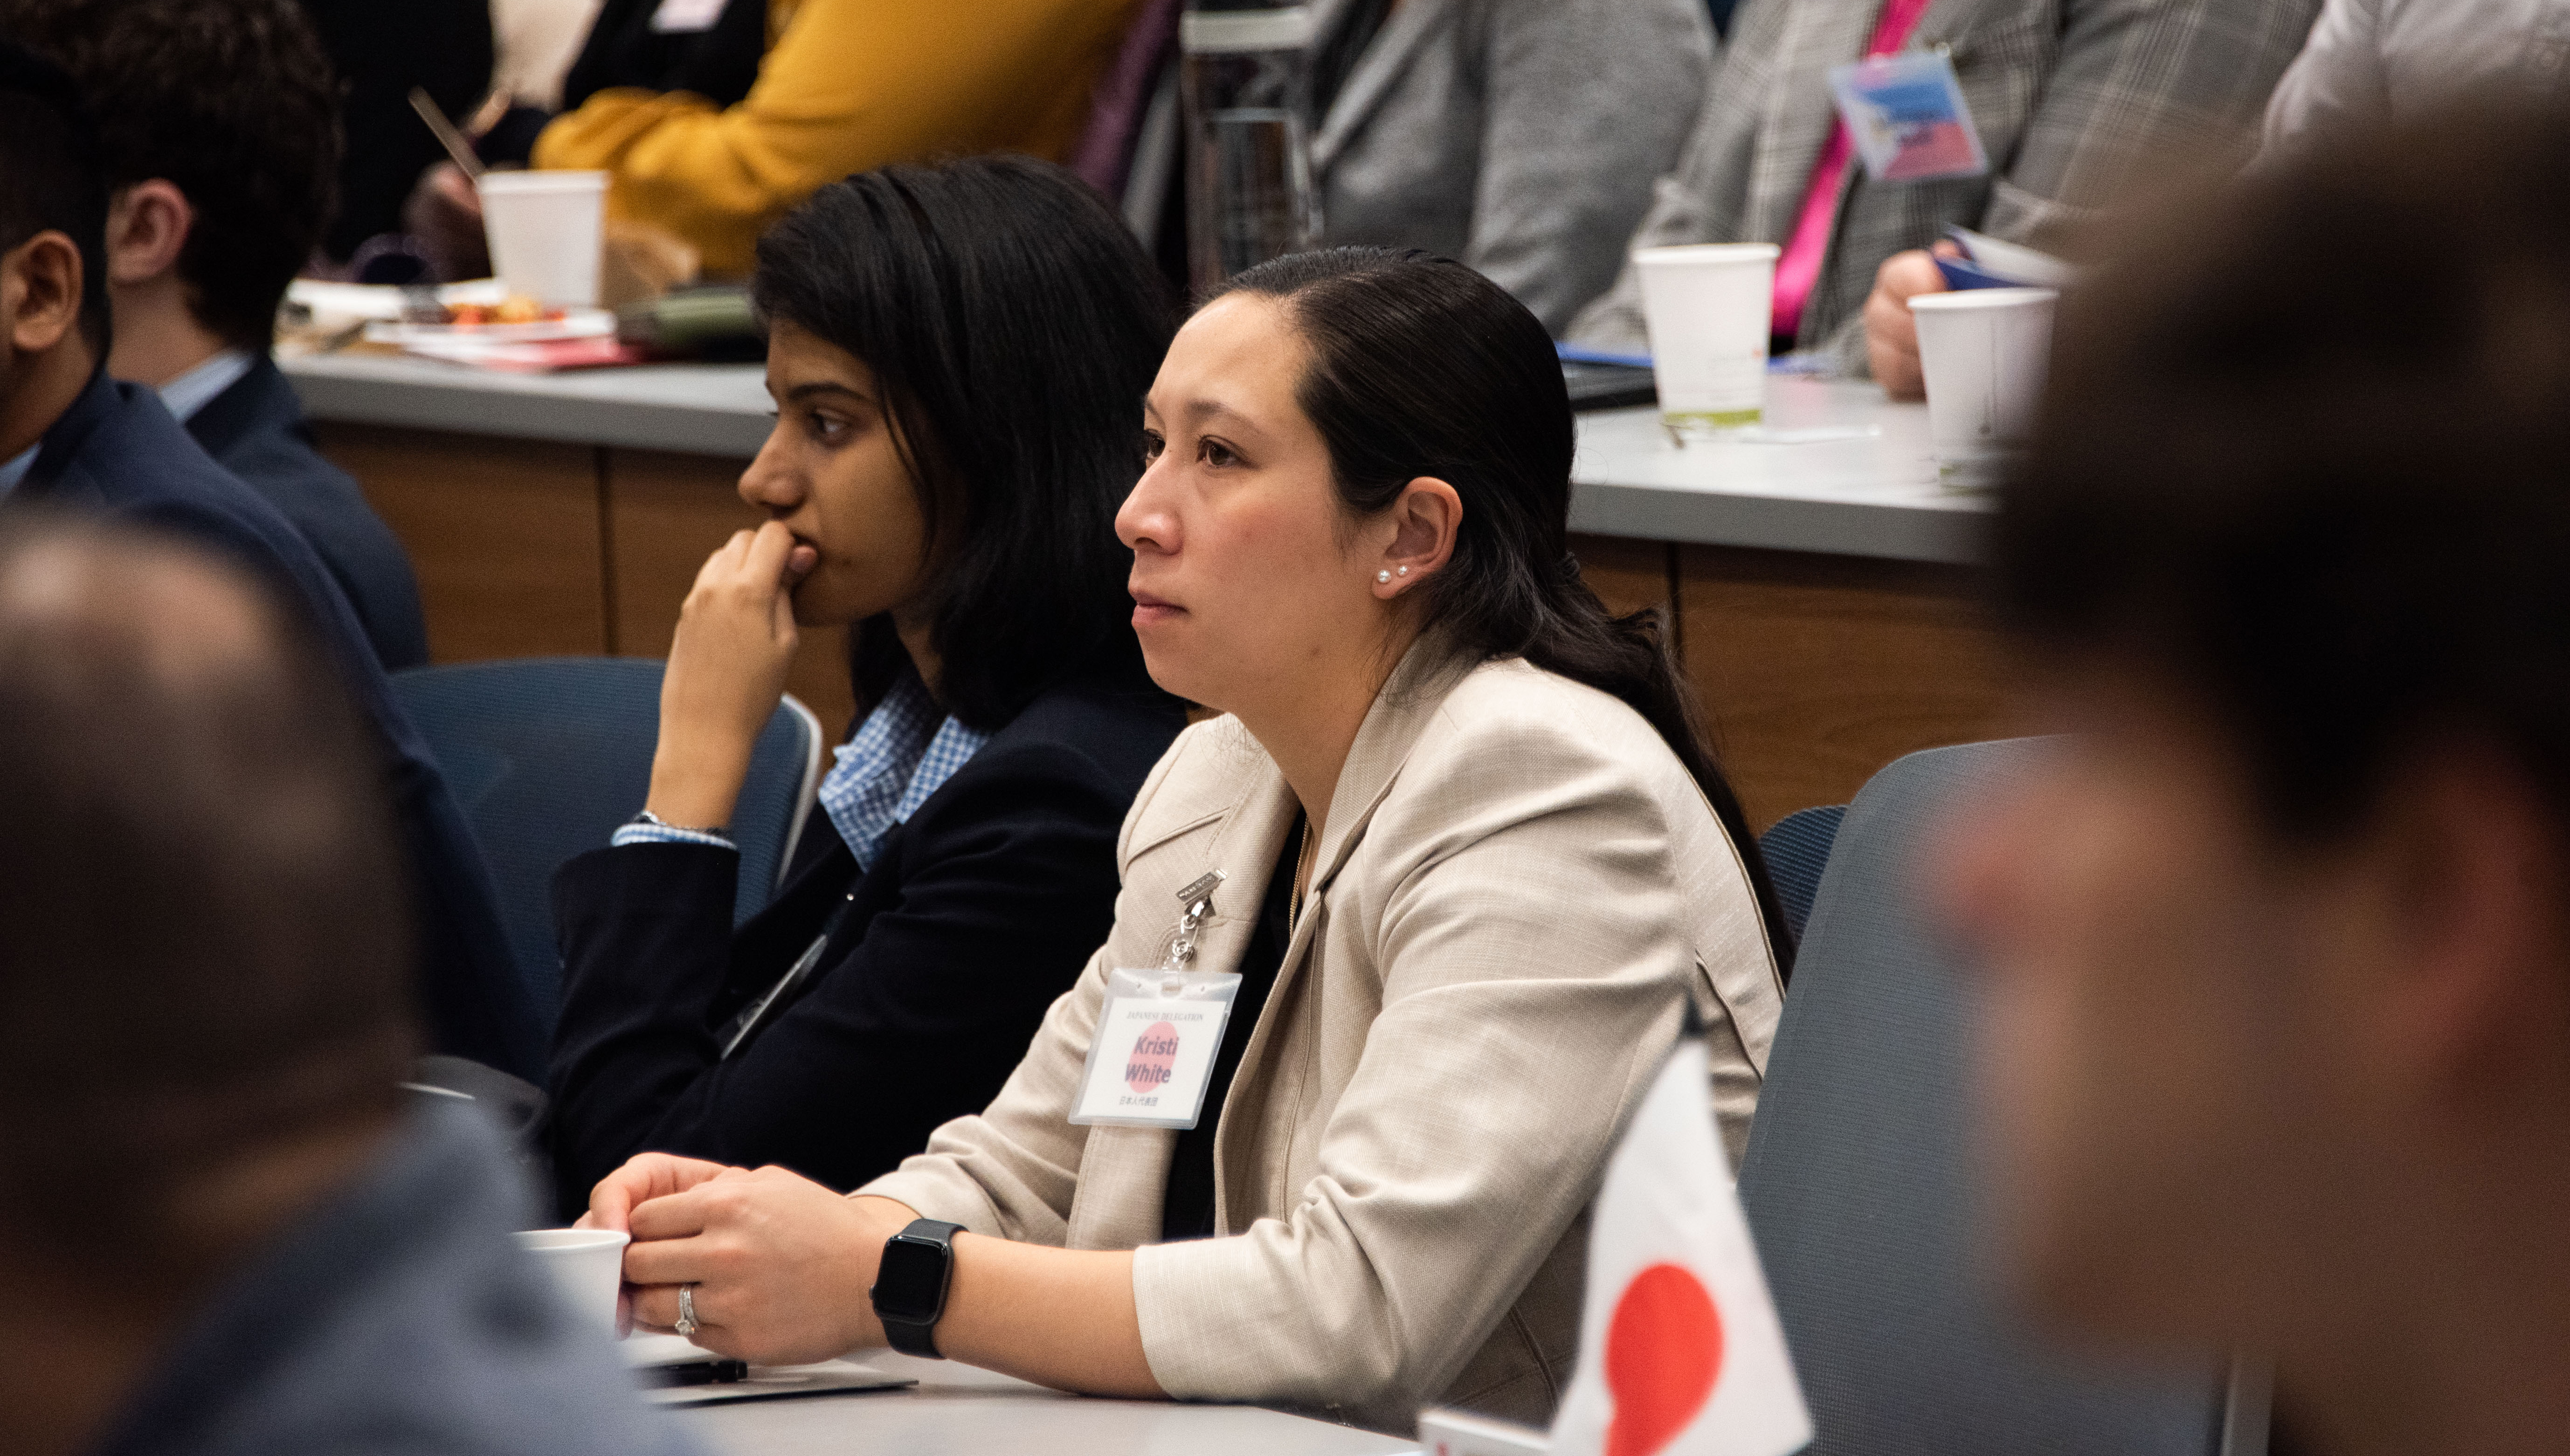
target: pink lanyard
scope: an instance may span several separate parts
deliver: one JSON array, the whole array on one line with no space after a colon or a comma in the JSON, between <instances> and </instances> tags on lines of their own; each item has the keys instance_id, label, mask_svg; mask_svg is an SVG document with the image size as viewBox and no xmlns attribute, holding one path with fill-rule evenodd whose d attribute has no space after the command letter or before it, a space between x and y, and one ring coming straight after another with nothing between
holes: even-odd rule
<instances>
[{"instance_id":1,"label":"pink lanyard","mask_svg":"<svg viewBox=\"0 0 2570 1456\"><path fill-rule=\"evenodd\" d=\"M1798 336L1804 308L1818 279L1852 146L1846 126L1837 122L1816 167L1793 232L1778 261L1774 284L1771 330L1780 337ZM1906 45L1931 0L1887 0L1865 55L1873 56L1896 54Z\"/></svg>"}]
</instances>

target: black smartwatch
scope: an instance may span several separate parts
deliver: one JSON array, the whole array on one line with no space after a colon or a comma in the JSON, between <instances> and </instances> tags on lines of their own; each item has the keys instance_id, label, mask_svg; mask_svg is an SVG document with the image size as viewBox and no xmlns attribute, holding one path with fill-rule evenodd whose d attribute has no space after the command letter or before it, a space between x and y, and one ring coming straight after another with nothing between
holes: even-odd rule
<instances>
[{"instance_id":1,"label":"black smartwatch","mask_svg":"<svg viewBox=\"0 0 2570 1456\"><path fill-rule=\"evenodd\" d=\"M953 1270L952 1239L964 1226L924 1218L916 1220L887 1241L869 1297L892 1348L902 1353L929 1358L944 1358L934 1342L934 1327L943 1312Z\"/></svg>"}]
</instances>

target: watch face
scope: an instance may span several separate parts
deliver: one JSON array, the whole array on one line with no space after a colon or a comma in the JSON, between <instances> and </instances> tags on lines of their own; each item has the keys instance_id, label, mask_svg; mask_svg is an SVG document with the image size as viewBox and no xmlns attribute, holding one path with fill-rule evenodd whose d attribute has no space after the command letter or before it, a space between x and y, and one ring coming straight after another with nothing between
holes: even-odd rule
<instances>
[{"instance_id":1,"label":"watch face","mask_svg":"<svg viewBox=\"0 0 2570 1456\"><path fill-rule=\"evenodd\" d=\"M897 1237L886 1244L873 1292L873 1305L880 1316L914 1322L931 1322L942 1310L950 1258L949 1251L936 1245Z\"/></svg>"}]
</instances>

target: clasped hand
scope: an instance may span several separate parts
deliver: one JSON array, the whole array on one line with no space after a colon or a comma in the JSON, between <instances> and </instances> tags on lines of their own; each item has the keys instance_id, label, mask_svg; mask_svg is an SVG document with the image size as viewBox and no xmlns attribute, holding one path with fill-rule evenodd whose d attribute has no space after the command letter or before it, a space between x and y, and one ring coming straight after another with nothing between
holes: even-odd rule
<instances>
[{"instance_id":1,"label":"clasped hand","mask_svg":"<svg viewBox=\"0 0 2570 1456\"><path fill-rule=\"evenodd\" d=\"M1908 303L1919 294L1945 291L1946 283L1934 260L1939 256L1960 258L1960 248L1950 240L1939 239L1930 250L1908 250L1891 255L1879 268L1877 281L1863 308L1870 371L1890 399L1924 400L1926 392L1916 324Z\"/></svg>"},{"instance_id":2,"label":"clasped hand","mask_svg":"<svg viewBox=\"0 0 2570 1456\"><path fill-rule=\"evenodd\" d=\"M647 809L668 824L708 830L727 825L757 740L782 696L786 674L798 640L791 591L818 559L812 546L798 543L785 526L771 521L754 532L739 532L707 559L682 605L661 691L659 736L652 769Z\"/></svg>"},{"instance_id":3,"label":"clasped hand","mask_svg":"<svg viewBox=\"0 0 2570 1456\"><path fill-rule=\"evenodd\" d=\"M777 1167L749 1170L659 1153L635 1157L598 1186L579 1227L628 1230L634 1237L625 1259L626 1284L621 1324L667 1332L678 1321L678 1287L693 1284L694 1343L722 1356L769 1364L804 1363L885 1342L869 1297L883 1244L916 1217L906 1206L885 1198L845 1198L818 1184Z\"/></svg>"}]
</instances>

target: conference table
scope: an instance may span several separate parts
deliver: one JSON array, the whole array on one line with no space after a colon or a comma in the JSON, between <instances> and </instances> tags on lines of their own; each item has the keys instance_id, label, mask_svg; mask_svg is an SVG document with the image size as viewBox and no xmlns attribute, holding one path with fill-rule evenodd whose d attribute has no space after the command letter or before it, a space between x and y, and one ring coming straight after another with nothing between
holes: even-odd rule
<instances>
[{"instance_id":1,"label":"conference table","mask_svg":"<svg viewBox=\"0 0 2570 1456\"><path fill-rule=\"evenodd\" d=\"M1844 802L1877 770L1906 751L2005 734L2002 656L1982 616L1978 576L1989 503L1936 484L1923 406L1887 402L1871 383L1776 376L1769 384L1769 443L1673 443L1648 407L1581 414L1570 521L1585 578L1614 609L1663 608L1676 655L1707 705L1718 752L1755 826L1809 805ZM665 364L542 375L500 374L415 358L347 351L284 361L326 453L354 476L413 555L436 659L665 652L682 598L704 556L732 531L759 521L732 488L771 425L758 366ZM788 683L834 733L852 712L840 640L810 633Z\"/></svg>"},{"instance_id":2,"label":"conference table","mask_svg":"<svg viewBox=\"0 0 2570 1456\"><path fill-rule=\"evenodd\" d=\"M718 1456L818 1456L822 1453L897 1453L901 1456L1380 1456L1419 1451L1418 1443L1253 1407L1098 1399L1061 1394L1000 1374L877 1350L864 1363L920 1381L914 1388L737 1403L681 1410L672 1415Z\"/></svg>"}]
</instances>

